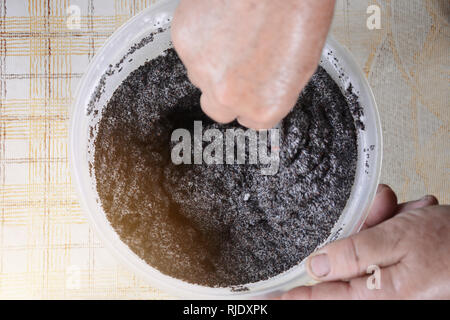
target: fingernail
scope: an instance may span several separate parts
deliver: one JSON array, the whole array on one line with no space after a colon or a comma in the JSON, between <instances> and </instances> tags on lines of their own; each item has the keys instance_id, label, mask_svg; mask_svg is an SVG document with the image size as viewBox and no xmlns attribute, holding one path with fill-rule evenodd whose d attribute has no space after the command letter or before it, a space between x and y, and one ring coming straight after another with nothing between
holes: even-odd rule
<instances>
[{"instance_id":1,"label":"fingernail","mask_svg":"<svg viewBox=\"0 0 450 320\"><path fill-rule=\"evenodd\" d=\"M310 268L313 275L319 278L322 277L326 276L330 271L330 263L327 254L318 254L313 256L312 255L310 262Z\"/></svg>"},{"instance_id":2,"label":"fingernail","mask_svg":"<svg viewBox=\"0 0 450 320\"><path fill-rule=\"evenodd\" d=\"M435 198L434 196L430 195L426 195L419 200L421 202L434 202Z\"/></svg>"}]
</instances>

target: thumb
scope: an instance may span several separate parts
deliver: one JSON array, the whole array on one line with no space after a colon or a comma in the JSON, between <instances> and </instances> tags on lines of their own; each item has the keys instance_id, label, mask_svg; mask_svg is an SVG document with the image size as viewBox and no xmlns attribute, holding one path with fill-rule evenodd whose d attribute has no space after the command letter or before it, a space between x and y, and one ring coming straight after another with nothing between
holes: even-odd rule
<instances>
[{"instance_id":1,"label":"thumb","mask_svg":"<svg viewBox=\"0 0 450 320\"><path fill-rule=\"evenodd\" d=\"M406 249L399 244L402 240L405 231L397 219L393 218L375 227L368 229L344 239L332 243L320 249L309 257L306 263L307 270L311 277L320 281L329 281L347 279L358 277L365 274L369 266L374 265L381 267L386 267L399 262L406 253Z\"/></svg>"}]
</instances>

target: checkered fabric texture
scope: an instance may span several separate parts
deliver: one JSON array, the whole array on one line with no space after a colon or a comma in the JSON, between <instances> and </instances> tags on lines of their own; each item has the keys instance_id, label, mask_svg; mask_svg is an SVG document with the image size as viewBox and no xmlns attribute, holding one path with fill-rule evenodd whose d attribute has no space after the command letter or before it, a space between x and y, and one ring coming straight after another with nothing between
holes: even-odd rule
<instances>
[{"instance_id":1,"label":"checkered fabric texture","mask_svg":"<svg viewBox=\"0 0 450 320\"><path fill-rule=\"evenodd\" d=\"M134 15L158 1L139 0L0 0L0 224L0 298L117 298L135 298L139 299L170 298L167 294L153 288L117 263L100 242L89 226L80 206L72 185L68 159L68 132L70 111L77 84L95 53L116 29ZM406 0L384 1L349 0L337 2L332 32L336 39L349 48L371 84L380 110L384 135L384 159L381 182L391 184L398 193L401 201L418 198L426 194L435 194L442 203L450 203L450 169L450 92L449 88L450 60L450 4L448 0ZM367 7L374 4L381 8L381 30L370 30L366 27ZM71 4L80 8L81 22L79 30L69 29L67 24Z\"/></svg>"}]
</instances>

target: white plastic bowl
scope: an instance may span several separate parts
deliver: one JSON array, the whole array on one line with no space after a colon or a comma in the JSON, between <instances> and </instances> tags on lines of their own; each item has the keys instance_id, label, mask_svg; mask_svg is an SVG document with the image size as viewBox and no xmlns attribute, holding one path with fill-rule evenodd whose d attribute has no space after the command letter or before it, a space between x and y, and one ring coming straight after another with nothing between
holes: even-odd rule
<instances>
[{"instance_id":1,"label":"white plastic bowl","mask_svg":"<svg viewBox=\"0 0 450 320\"><path fill-rule=\"evenodd\" d=\"M170 29L156 35L153 41L142 45L140 49L130 53L129 49L160 28L166 29L170 27L170 22L179 0L169 0L157 4L137 15L116 31L97 53L80 83L73 107L70 132L70 152L72 177L79 195L82 207L98 236L116 257L137 274L154 286L180 297L215 299L246 298L261 298L273 296L297 286L311 283L311 279L307 274L303 262L283 273L264 281L245 285L249 290L240 291L235 288L213 288L191 284L163 274L138 257L119 237L110 224L106 217L96 190L95 177L89 173L94 154L93 139L96 133L96 126L101 116L102 109L122 81L134 70L147 61L156 57L171 45L170 36ZM365 125L365 131L359 130L358 141L358 160L355 181L349 200L339 220L334 227L326 243L358 232L367 215L376 192L381 167L382 151L382 141L379 117L373 94L365 78L348 51L332 38L328 38L322 55L321 64L344 92L350 83L358 94L364 113L363 121ZM103 91L98 100L89 107L91 96L96 92ZM104 74L109 70L115 73L105 78ZM105 84L98 90L102 79ZM346 76L339 77L340 73Z\"/></svg>"}]
</instances>

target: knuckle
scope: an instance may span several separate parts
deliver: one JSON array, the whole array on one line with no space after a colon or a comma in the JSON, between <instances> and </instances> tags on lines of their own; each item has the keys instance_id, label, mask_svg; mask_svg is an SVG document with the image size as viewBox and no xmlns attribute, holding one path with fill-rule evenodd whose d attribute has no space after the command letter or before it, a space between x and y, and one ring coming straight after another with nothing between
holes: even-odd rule
<instances>
[{"instance_id":1,"label":"knuckle","mask_svg":"<svg viewBox=\"0 0 450 320\"><path fill-rule=\"evenodd\" d=\"M276 108L268 108L260 98L255 95L248 93L252 90L245 90L231 77L226 77L228 78L218 83L215 87L214 92L216 100L220 105L228 107L231 109L235 109L241 116L252 121L263 125L268 124L272 124L276 119Z\"/></svg>"},{"instance_id":2,"label":"knuckle","mask_svg":"<svg viewBox=\"0 0 450 320\"><path fill-rule=\"evenodd\" d=\"M359 242L355 241L354 237L349 237L346 245L347 245L348 259L347 258L349 271L353 274L358 274L362 271L360 259L358 252L358 243Z\"/></svg>"},{"instance_id":3,"label":"knuckle","mask_svg":"<svg viewBox=\"0 0 450 320\"><path fill-rule=\"evenodd\" d=\"M239 98L239 94L238 91L234 85L232 80L227 79L225 80L220 82L216 85L215 90L215 97L217 101L220 105L227 106L233 106L238 98Z\"/></svg>"},{"instance_id":4,"label":"knuckle","mask_svg":"<svg viewBox=\"0 0 450 320\"><path fill-rule=\"evenodd\" d=\"M331 273L332 271L333 276L341 278L346 278L353 277L361 272L360 265L360 259L358 254L357 243L352 236L351 236L330 245L332 246L327 250L330 256L332 268Z\"/></svg>"},{"instance_id":5,"label":"knuckle","mask_svg":"<svg viewBox=\"0 0 450 320\"><path fill-rule=\"evenodd\" d=\"M211 101L208 97L207 95L203 94L201 96L201 107L205 114L206 114L211 118L217 122L222 123L228 123L234 120L237 117L231 111L226 109L227 108L218 108L215 101Z\"/></svg>"},{"instance_id":6,"label":"knuckle","mask_svg":"<svg viewBox=\"0 0 450 320\"><path fill-rule=\"evenodd\" d=\"M193 84L202 89L203 86L210 81L210 78L208 70L204 65L197 63L196 63L194 59L190 59L190 60L186 62L188 77Z\"/></svg>"},{"instance_id":7,"label":"knuckle","mask_svg":"<svg viewBox=\"0 0 450 320\"><path fill-rule=\"evenodd\" d=\"M261 110L255 110L254 114L258 118L254 120L256 120L260 123L262 124L269 125L276 124L277 120L276 114L273 110L266 108L265 108Z\"/></svg>"}]
</instances>

